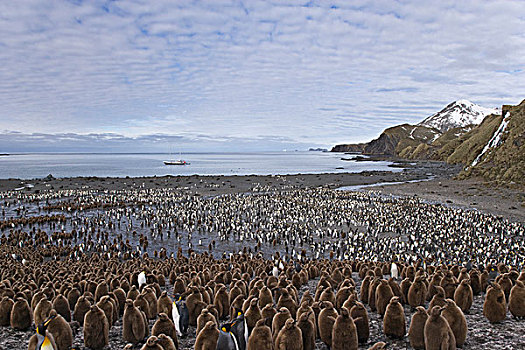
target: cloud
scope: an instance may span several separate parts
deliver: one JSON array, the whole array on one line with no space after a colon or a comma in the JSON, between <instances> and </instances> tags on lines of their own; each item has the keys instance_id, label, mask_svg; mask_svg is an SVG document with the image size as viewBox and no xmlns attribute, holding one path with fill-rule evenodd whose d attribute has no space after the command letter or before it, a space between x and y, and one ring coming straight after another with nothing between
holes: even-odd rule
<instances>
[{"instance_id":1,"label":"cloud","mask_svg":"<svg viewBox=\"0 0 525 350\"><path fill-rule=\"evenodd\" d=\"M279 148L280 139L302 144L330 145L338 142L363 141L374 137L391 124L419 121L454 100L466 98L482 105L493 106L522 101L525 89L524 68L525 44L525 9L520 1L465 2L375 1L207 1L53 1L21 0L0 3L0 129L19 130L26 135L72 133L81 135L114 133L129 138L159 134L201 134L216 139L246 138ZM259 139L260 135L271 135L275 140Z\"/></svg>"},{"instance_id":2,"label":"cloud","mask_svg":"<svg viewBox=\"0 0 525 350\"><path fill-rule=\"evenodd\" d=\"M204 134L194 134L172 135L159 133L132 137L114 133L92 133L88 134L66 133L27 133L5 130L0 135L0 149L4 152L16 153L24 152L99 152L103 153L114 152L128 153L133 152L156 152L163 153L174 152L209 151L220 152L263 151L280 150L284 148L305 150L313 144L300 143L286 137L267 135L262 135L255 137L238 137L212 136Z\"/></svg>"}]
</instances>

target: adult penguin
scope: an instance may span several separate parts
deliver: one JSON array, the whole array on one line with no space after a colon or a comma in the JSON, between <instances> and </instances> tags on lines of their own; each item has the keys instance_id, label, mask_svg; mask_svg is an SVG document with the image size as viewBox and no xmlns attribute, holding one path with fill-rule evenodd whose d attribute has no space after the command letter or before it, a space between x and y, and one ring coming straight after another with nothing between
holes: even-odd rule
<instances>
[{"instance_id":1,"label":"adult penguin","mask_svg":"<svg viewBox=\"0 0 525 350\"><path fill-rule=\"evenodd\" d=\"M36 330L36 334L31 337L29 341L28 350L59 350L52 335L47 332L47 326L56 316L54 315L45 320L44 322L37 326Z\"/></svg>"},{"instance_id":2,"label":"adult penguin","mask_svg":"<svg viewBox=\"0 0 525 350\"><path fill-rule=\"evenodd\" d=\"M222 325L219 331L219 335L218 337L216 350L240 350L240 347L238 343L237 339L235 335L232 331L232 325L234 325L235 321L230 322L232 323L226 323Z\"/></svg>"},{"instance_id":3,"label":"adult penguin","mask_svg":"<svg viewBox=\"0 0 525 350\"><path fill-rule=\"evenodd\" d=\"M248 340L249 333L247 323L245 317L245 315L241 313L237 318L230 322L231 327L231 331L235 337L240 350L245 350Z\"/></svg>"},{"instance_id":4,"label":"adult penguin","mask_svg":"<svg viewBox=\"0 0 525 350\"><path fill-rule=\"evenodd\" d=\"M172 309L172 316L177 332L178 336L186 336L189 325L189 311L187 307L186 302L180 295L175 295L176 301L174 306ZM178 322L176 321L178 318Z\"/></svg>"}]
</instances>

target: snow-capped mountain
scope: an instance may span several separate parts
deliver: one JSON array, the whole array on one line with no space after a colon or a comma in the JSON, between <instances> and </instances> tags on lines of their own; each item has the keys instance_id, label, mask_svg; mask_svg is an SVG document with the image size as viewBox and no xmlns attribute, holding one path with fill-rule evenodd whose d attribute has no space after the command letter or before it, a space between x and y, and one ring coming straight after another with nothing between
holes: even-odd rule
<instances>
[{"instance_id":1,"label":"snow-capped mountain","mask_svg":"<svg viewBox=\"0 0 525 350\"><path fill-rule=\"evenodd\" d=\"M474 124L479 125L488 114L501 114L500 110L493 108L486 108L475 104L467 100L459 100L451 103L440 111L428 117L418 124L419 125L438 129L442 132L445 132L453 128L459 127L463 127Z\"/></svg>"}]
</instances>

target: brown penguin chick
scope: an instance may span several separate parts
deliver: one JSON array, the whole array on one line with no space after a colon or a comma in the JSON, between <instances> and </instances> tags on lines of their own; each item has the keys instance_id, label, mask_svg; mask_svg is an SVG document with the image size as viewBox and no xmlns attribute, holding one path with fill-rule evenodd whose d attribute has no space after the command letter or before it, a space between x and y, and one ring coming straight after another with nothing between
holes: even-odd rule
<instances>
[{"instance_id":1,"label":"brown penguin chick","mask_svg":"<svg viewBox=\"0 0 525 350\"><path fill-rule=\"evenodd\" d=\"M201 312L197 319L196 337L198 335L207 322L212 321L217 323L217 321L214 315L209 312L208 308L204 308Z\"/></svg>"},{"instance_id":2,"label":"brown penguin chick","mask_svg":"<svg viewBox=\"0 0 525 350\"><path fill-rule=\"evenodd\" d=\"M127 299L130 299L134 301L138 296L140 293L136 287L135 285L132 285L126 296Z\"/></svg>"},{"instance_id":3,"label":"brown penguin chick","mask_svg":"<svg viewBox=\"0 0 525 350\"><path fill-rule=\"evenodd\" d=\"M368 341L370 334L369 319L367 311L365 307L362 303L356 302L355 303L350 310L350 314L354 321L357 330L358 340L359 343L365 343Z\"/></svg>"},{"instance_id":4,"label":"brown penguin chick","mask_svg":"<svg viewBox=\"0 0 525 350\"><path fill-rule=\"evenodd\" d=\"M277 308L280 309L281 307L285 307L290 311L291 315L295 316L297 312L297 305L290 294L286 289L283 289L277 303Z\"/></svg>"},{"instance_id":5,"label":"brown penguin chick","mask_svg":"<svg viewBox=\"0 0 525 350\"><path fill-rule=\"evenodd\" d=\"M38 303L35 308L33 314L33 318L36 325L43 323L48 317L49 316L49 312L53 309L52 303L48 300L46 298L42 298Z\"/></svg>"},{"instance_id":6,"label":"brown penguin chick","mask_svg":"<svg viewBox=\"0 0 525 350\"><path fill-rule=\"evenodd\" d=\"M456 343L456 347L462 347L465 342L468 330L466 319L463 313L459 307L455 303L452 299L446 299L446 304L442 311L442 315L447 321L455 337Z\"/></svg>"},{"instance_id":7,"label":"brown penguin chick","mask_svg":"<svg viewBox=\"0 0 525 350\"><path fill-rule=\"evenodd\" d=\"M385 349L387 348L387 344L383 342L377 342L371 347L367 350L380 350Z\"/></svg>"},{"instance_id":8,"label":"brown penguin chick","mask_svg":"<svg viewBox=\"0 0 525 350\"><path fill-rule=\"evenodd\" d=\"M406 333L406 322L403 308L399 301L399 297L393 297L387 307L383 320L383 331L386 336L400 339L404 337Z\"/></svg>"},{"instance_id":9,"label":"brown penguin chick","mask_svg":"<svg viewBox=\"0 0 525 350\"><path fill-rule=\"evenodd\" d=\"M481 283L481 279L479 271L476 269L474 269L470 271L470 285L472 289L474 295L476 296L480 294L482 289Z\"/></svg>"},{"instance_id":10,"label":"brown penguin chick","mask_svg":"<svg viewBox=\"0 0 525 350\"><path fill-rule=\"evenodd\" d=\"M272 339L275 341L277 337L279 332L285 324L286 320L292 317L289 310L287 308L283 307L279 309L277 314L273 317L272 324Z\"/></svg>"},{"instance_id":11,"label":"brown penguin chick","mask_svg":"<svg viewBox=\"0 0 525 350\"><path fill-rule=\"evenodd\" d=\"M516 284L512 288L510 294L508 306L509 310L514 317L519 319L525 317L525 285L521 280L516 280Z\"/></svg>"},{"instance_id":12,"label":"brown penguin chick","mask_svg":"<svg viewBox=\"0 0 525 350\"><path fill-rule=\"evenodd\" d=\"M425 324L424 330L425 350L456 350L455 342L456 343L454 335L448 323L441 313L442 308L438 306L434 306L430 312L430 314Z\"/></svg>"},{"instance_id":13,"label":"brown penguin chick","mask_svg":"<svg viewBox=\"0 0 525 350\"><path fill-rule=\"evenodd\" d=\"M55 309L59 315L61 315L67 322L71 322L71 313L70 306L68 301L62 294L58 294L53 301L53 309Z\"/></svg>"},{"instance_id":14,"label":"brown penguin chick","mask_svg":"<svg viewBox=\"0 0 525 350\"><path fill-rule=\"evenodd\" d=\"M412 281L408 278L406 278L402 280L400 284L400 288L402 293L402 297L403 297L401 300L403 304L408 304L408 293L410 288L412 284Z\"/></svg>"},{"instance_id":15,"label":"brown penguin chick","mask_svg":"<svg viewBox=\"0 0 525 350\"><path fill-rule=\"evenodd\" d=\"M428 286L427 291L426 300L429 301L432 299L436 292L436 286L439 286L442 278L442 273L438 272L433 275L432 274L431 280Z\"/></svg>"},{"instance_id":16,"label":"brown penguin chick","mask_svg":"<svg viewBox=\"0 0 525 350\"><path fill-rule=\"evenodd\" d=\"M145 310L148 317L148 319L155 319L157 316L157 298L154 289L149 287L145 287L142 292L146 301L149 307Z\"/></svg>"},{"instance_id":17,"label":"brown penguin chick","mask_svg":"<svg viewBox=\"0 0 525 350\"><path fill-rule=\"evenodd\" d=\"M429 305L428 310L433 310L431 309L435 306L443 306L447 305L445 301L446 297L444 289L440 286L435 286L436 292L433 297Z\"/></svg>"},{"instance_id":18,"label":"brown penguin chick","mask_svg":"<svg viewBox=\"0 0 525 350\"><path fill-rule=\"evenodd\" d=\"M332 333L333 327L338 316L337 312L334 308L331 302L321 302L320 304L322 308L319 315L318 320L318 326L319 334L321 339L326 345L330 347L332 343Z\"/></svg>"},{"instance_id":19,"label":"brown penguin chick","mask_svg":"<svg viewBox=\"0 0 525 350\"><path fill-rule=\"evenodd\" d=\"M319 298L319 301L326 301L331 302L334 306L335 308L336 302L336 296L333 291L331 287L326 287L322 292Z\"/></svg>"},{"instance_id":20,"label":"brown penguin chick","mask_svg":"<svg viewBox=\"0 0 525 350\"><path fill-rule=\"evenodd\" d=\"M123 314L124 309L126 300L126 294L123 289L119 287L120 288L116 288L113 292L114 296L117 298L119 307L119 316Z\"/></svg>"},{"instance_id":21,"label":"brown penguin chick","mask_svg":"<svg viewBox=\"0 0 525 350\"><path fill-rule=\"evenodd\" d=\"M370 276L366 276L363 280L361 284L360 295L360 299L363 303L368 304L368 300L369 290L370 284L372 280L372 277Z\"/></svg>"},{"instance_id":22,"label":"brown penguin chick","mask_svg":"<svg viewBox=\"0 0 525 350\"><path fill-rule=\"evenodd\" d=\"M473 291L470 285L470 279L463 279L460 283L456 290L454 294L454 300L457 306L465 313L469 311L472 305L473 301Z\"/></svg>"},{"instance_id":23,"label":"brown penguin chick","mask_svg":"<svg viewBox=\"0 0 525 350\"><path fill-rule=\"evenodd\" d=\"M97 285L94 295L96 303L97 302L100 301L102 297L108 294L109 290L109 288L107 282L103 281Z\"/></svg>"},{"instance_id":24,"label":"brown penguin chick","mask_svg":"<svg viewBox=\"0 0 525 350\"><path fill-rule=\"evenodd\" d=\"M155 336L150 336L147 340L145 344L141 347L141 350L164 350L162 346L160 345L157 337Z\"/></svg>"},{"instance_id":25,"label":"brown penguin chick","mask_svg":"<svg viewBox=\"0 0 525 350\"><path fill-rule=\"evenodd\" d=\"M18 330L25 330L29 329L32 323L32 317L30 308L27 300L21 297L17 297L17 298L12 308L10 316L10 324L13 329Z\"/></svg>"},{"instance_id":26,"label":"brown penguin chick","mask_svg":"<svg viewBox=\"0 0 525 350\"><path fill-rule=\"evenodd\" d=\"M132 300L126 300L122 323L123 335L123 340L130 343L135 344L141 342L145 338L147 333L146 330L147 325L144 323L144 319L139 309L135 307Z\"/></svg>"},{"instance_id":27,"label":"brown penguin chick","mask_svg":"<svg viewBox=\"0 0 525 350\"><path fill-rule=\"evenodd\" d=\"M88 299L81 295L78 299L73 312L73 320L79 322L80 326L83 326L85 314L90 310L91 306L91 304Z\"/></svg>"},{"instance_id":28,"label":"brown penguin chick","mask_svg":"<svg viewBox=\"0 0 525 350\"><path fill-rule=\"evenodd\" d=\"M256 324L262 317L262 315L258 305L258 300L255 298L251 300L249 308L246 311L244 315L245 320L248 327L248 331L251 332L253 328L254 328Z\"/></svg>"},{"instance_id":29,"label":"brown penguin chick","mask_svg":"<svg viewBox=\"0 0 525 350\"><path fill-rule=\"evenodd\" d=\"M260 319L256 324L251 333L248 339L247 350L273 350L273 343L271 329L266 324L266 319Z\"/></svg>"},{"instance_id":30,"label":"brown penguin chick","mask_svg":"<svg viewBox=\"0 0 525 350\"><path fill-rule=\"evenodd\" d=\"M505 300L509 300L510 293L511 287L512 289L513 284L512 280L510 278L508 273L503 273L505 274L500 275L496 278L496 282L499 284L505 295Z\"/></svg>"},{"instance_id":31,"label":"brown penguin chick","mask_svg":"<svg viewBox=\"0 0 525 350\"><path fill-rule=\"evenodd\" d=\"M162 291L161 295L157 301L157 314L166 313L164 314L170 315L172 314L173 302L169 296L168 295L166 291Z\"/></svg>"},{"instance_id":32,"label":"brown penguin chick","mask_svg":"<svg viewBox=\"0 0 525 350\"><path fill-rule=\"evenodd\" d=\"M36 307L42 298L46 298L45 294L40 290L34 294L31 300L30 306L32 311L34 311Z\"/></svg>"},{"instance_id":33,"label":"brown penguin chick","mask_svg":"<svg viewBox=\"0 0 525 350\"><path fill-rule=\"evenodd\" d=\"M178 348L178 344L175 344L175 343L172 338L164 334L160 334L159 336L158 334L158 344L162 346L163 350L177 350Z\"/></svg>"},{"instance_id":34,"label":"brown penguin chick","mask_svg":"<svg viewBox=\"0 0 525 350\"><path fill-rule=\"evenodd\" d=\"M412 284L409 289L408 294L408 303L412 308L416 308L418 306L423 306L426 300L427 288L421 276L417 276Z\"/></svg>"},{"instance_id":35,"label":"brown penguin chick","mask_svg":"<svg viewBox=\"0 0 525 350\"><path fill-rule=\"evenodd\" d=\"M310 311L306 313L302 313L298 318L297 325L302 333L303 346L304 350L314 350L315 348L316 331L315 327L314 314L313 310L310 309Z\"/></svg>"},{"instance_id":36,"label":"brown penguin chick","mask_svg":"<svg viewBox=\"0 0 525 350\"><path fill-rule=\"evenodd\" d=\"M157 336L161 334L164 334L171 337L175 342L177 339L176 331L175 326L173 322L166 313L160 313L152 329L151 333L153 336Z\"/></svg>"},{"instance_id":37,"label":"brown penguin chick","mask_svg":"<svg viewBox=\"0 0 525 350\"><path fill-rule=\"evenodd\" d=\"M104 295L97 304L98 307L103 310L105 314L110 328L114 323L116 320L113 319L114 315L114 306L109 299L111 298L107 295Z\"/></svg>"},{"instance_id":38,"label":"brown penguin chick","mask_svg":"<svg viewBox=\"0 0 525 350\"><path fill-rule=\"evenodd\" d=\"M219 337L219 331L216 326L216 324L212 321L208 321L196 338L194 350L216 350L218 337Z\"/></svg>"},{"instance_id":39,"label":"brown penguin chick","mask_svg":"<svg viewBox=\"0 0 525 350\"><path fill-rule=\"evenodd\" d=\"M215 294L214 299L214 303L213 303L216 307L219 313L219 319L227 319L228 316L230 311L230 304L229 295L226 290L226 286L223 286L219 288Z\"/></svg>"},{"instance_id":40,"label":"brown penguin chick","mask_svg":"<svg viewBox=\"0 0 525 350\"><path fill-rule=\"evenodd\" d=\"M376 289L375 300L377 312L382 316L383 316L390 301L394 294L387 280L382 279Z\"/></svg>"},{"instance_id":41,"label":"brown penguin chick","mask_svg":"<svg viewBox=\"0 0 525 350\"><path fill-rule=\"evenodd\" d=\"M335 305L336 309L340 309L348 298L353 294L353 287L342 287L337 291L336 296L336 301Z\"/></svg>"},{"instance_id":42,"label":"brown penguin chick","mask_svg":"<svg viewBox=\"0 0 525 350\"><path fill-rule=\"evenodd\" d=\"M9 326L10 324L10 317L11 313L14 303L8 296L4 296L0 302L0 326Z\"/></svg>"},{"instance_id":43,"label":"brown penguin chick","mask_svg":"<svg viewBox=\"0 0 525 350\"><path fill-rule=\"evenodd\" d=\"M273 296L270 289L266 286L264 286L259 292L259 306L262 310L266 305L270 304L273 304Z\"/></svg>"},{"instance_id":44,"label":"brown penguin chick","mask_svg":"<svg viewBox=\"0 0 525 350\"><path fill-rule=\"evenodd\" d=\"M401 302L403 301L403 294L399 285L394 279L393 277L389 278L388 283L394 295L395 296L399 297Z\"/></svg>"},{"instance_id":45,"label":"brown penguin chick","mask_svg":"<svg viewBox=\"0 0 525 350\"><path fill-rule=\"evenodd\" d=\"M277 311L273 306L272 304L267 304L261 311L262 317L263 319L268 318L270 319L270 324Z\"/></svg>"},{"instance_id":46,"label":"brown penguin chick","mask_svg":"<svg viewBox=\"0 0 525 350\"><path fill-rule=\"evenodd\" d=\"M425 324L428 318L428 314L424 307L418 306L416 309L416 313L412 316L409 329L408 335L411 347L415 349L425 349L424 334L424 330Z\"/></svg>"},{"instance_id":47,"label":"brown penguin chick","mask_svg":"<svg viewBox=\"0 0 525 350\"><path fill-rule=\"evenodd\" d=\"M98 350L103 348L108 345L109 339L109 325L105 313L97 305L92 305L90 310L86 313L84 321L84 346L85 346L94 350Z\"/></svg>"},{"instance_id":48,"label":"brown penguin chick","mask_svg":"<svg viewBox=\"0 0 525 350\"><path fill-rule=\"evenodd\" d=\"M492 283L490 287L487 290L487 292L483 306L483 313L488 320L492 323L497 323L503 321L506 317L506 302L504 293L500 286L496 283Z\"/></svg>"},{"instance_id":49,"label":"brown penguin chick","mask_svg":"<svg viewBox=\"0 0 525 350\"><path fill-rule=\"evenodd\" d=\"M275 350L303 350L302 333L300 329L296 325L294 320L290 318L286 320L284 327L279 332L275 342Z\"/></svg>"},{"instance_id":50,"label":"brown penguin chick","mask_svg":"<svg viewBox=\"0 0 525 350\"><path fill-rule=\"evenodd\" d=\"M331 350L358 350L358 340L356 327L353 320L350 316L349 312L346 308L342 308L339 315L336 320L334 326L332 333L332 343Z\"/></svg>"},{"instance_id":51,"label":"brown penguin chick","mask_svg":"<svg viewBox=\"0 0 525 350\"><path fill-rule=\"evenodd\" d=\"M369 289L368 303L370 308L372 311L376 311L376 299L375 301L376 294L375 294L377 286L380 284L380 279L378 278L374 278L374 279L371 283Z\"/></svg>"},{"instance_id":52,"label":"brown penguin chick","mask_svg":"<svg viewBox=\"0 0 525 350\"><path fill-rule=\"evenodd\" d=\"M73 341L73 337L72 330L69 324L62 316L57 314L56 310L52 309L49 314L49 317L52 318L47 327L47 331L52 334L56 344L58 350L69 350L72 346Z\"/></svg>"}]
</instances>

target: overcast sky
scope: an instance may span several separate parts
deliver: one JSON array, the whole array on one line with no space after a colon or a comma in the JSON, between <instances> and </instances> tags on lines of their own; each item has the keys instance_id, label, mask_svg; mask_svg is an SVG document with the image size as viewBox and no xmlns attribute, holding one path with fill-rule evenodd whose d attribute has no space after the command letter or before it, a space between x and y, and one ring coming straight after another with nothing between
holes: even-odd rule
<instances>
[{"instance_id":1,"label":"overcast sky","mask_svg":"<svg viewBox=\"0 0 525 350\"><path fill-rule=\"evenodd\" d=\"M0 1L0 151L67 150L169 151L174 148L187 150L276 150L365 141L378 136L384 128L404 122L415 123L457 99L467 99L486 107L519 103L525 96L525 2L521 1L294 1L220 0L198 1L86 1L18 0Z\"/></svg>"}]
</instances>

